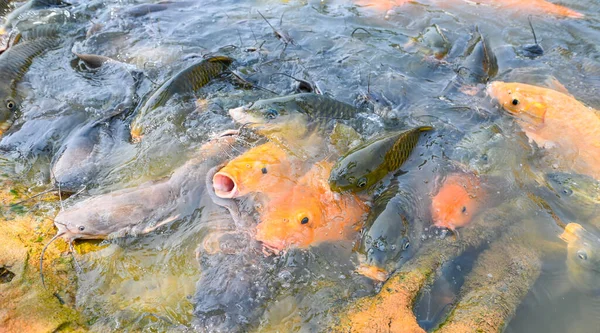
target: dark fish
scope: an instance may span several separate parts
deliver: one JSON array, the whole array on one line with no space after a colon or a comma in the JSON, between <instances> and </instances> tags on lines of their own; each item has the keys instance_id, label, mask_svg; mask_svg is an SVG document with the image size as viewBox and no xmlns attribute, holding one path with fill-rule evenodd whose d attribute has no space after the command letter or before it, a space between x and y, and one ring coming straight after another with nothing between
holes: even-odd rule
<instances>
[{"instance_id":1,"label":"dark fish","mask_svg":"<svg viewBox=\"0 0 600 333\"><path fill-rule=\"evenodd\" d=\"M288 96L256 101L245 106L229 110L230 115L237 123L250 123L257 124L279 122L283 122L299 113L307 115L310 119L353 119L361 111L348 104L336 100L326 96L313 93L303 93Z\"/></svg>"},{"instance_id":2,"label":"dark fish","mask_svg":"<svg viewBox=\"0 0 600 333\"><path fill-rule=\"evenodd\" d=\"M143 135L144 129L143 121L146 114L161 106L165 105L170 98L176 94L190 94L194 93L207 84L213 79L216 78L225 72L234 60L225 56L216 56L204 60L189 67L181 71L165 82L146 99L138 109L137 114L131 125L131 136L134 141L139 141Z\"/></svg>"},{"instance_id":3,"label":"dark fish","mask_svg":"<svg viewBox=\"0 0 600 333\"><path fill-rule=\"evenodd\" d=\"M51 38L40 38L31 41L23 42L13 46L0 55L0 76L3 80L0 83L0 133L1 136L12 124L20 109L21 100L17 93L17 85L20 81L32 63L33 59L50 49L57 46L59 40Z\"/></svg>"},{"instance_id":4,"label":"dark fish","mask_svg":"<svg viewBox=\"0 0 600 333\"><path fill-rule=\"evenodd\" d=\"M419 139L421 132L432 130L434 128L427 126L422 126L401 132L399 132L372 140L350 151L338 161L332 170L329 181L332 190L339 192L348 190L354 192L358 192L366 189L370 189L387 175L399 169L404 162L408 159Z\"/></svg>"},{"instance_id":5,"label":"dark fish","mask_svg":"<svg viewBox=\"0 0 600 333\"><path fill-rule=\"evenodd\" d=\"M395 269L412 256L415 247L413 243L418 243L418 239L412 239L414 234L411 230L415 216L416 207L419 206L410 192L399 189L399 186L395 180L392 185L375 199L364 226L360 245L358 251L361 264L358 270L360 273L378 281L384 281Z\"/></svg>"},{"instance_id":6,"label":"dark fish","mask_svg":"<svg viewBox=\"0 0 600 333\"><path fill-rule=\"evenodd\" d=\"M468 43L464 56L464 60L462 65L459 69L459 73L464 76L468 76L471 80L477 83L485 83L497 74L498 70L497 60L487 39L479 32L479 28L476 27L471 38Z\"/></svg>"},{"instance_id":7,"label":"dark fish","mask_svg":"<svg viewBox=\"0 0 600 333\"><path fill-rule=\"evenodd\" d=\"M161 1L157 3L145 4L140 4L126 9L123 13L130 16L135 17L140 17L151 13L163 11L168 9L171 7L179 8L183 7L188 6L193 3L186 1L176 1L178 2L170 1Z\"/></svg>"}]
</instances>

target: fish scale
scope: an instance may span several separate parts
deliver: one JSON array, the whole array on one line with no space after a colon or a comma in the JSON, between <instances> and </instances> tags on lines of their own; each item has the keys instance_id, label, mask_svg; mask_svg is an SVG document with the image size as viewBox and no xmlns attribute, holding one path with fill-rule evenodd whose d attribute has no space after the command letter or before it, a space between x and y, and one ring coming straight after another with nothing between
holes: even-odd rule
<instances>
[{"instance_id":1,"label":"fish scale","mask_svg":"<svg viewBox=\"0 0 600 333\"><path fill-rule=\"evenodd\" d=\"M20 43L11 47L0 56L0 76L3 80L0 83L0 135L6 131L11 125L16 113L19 109L19 102L16 90L16 86L22 78L32 63L33 58L58 45L58 40L51 38L39 38L37 39ZM8 107L9 101L16 105L12 108Z\"/></svg>"},{"instance_id":2,"label":"fish scale","mask_svg":"<svg viewBox=\"0 0 600 333\"><path fill-rule=\"evenodd\" d=\"M350 105L322 95L307 93L305 94L300 94L297 100L298 105L307 113L313 117L324 117L338 119L352 119L359 111L359 110Z\"/></svg>"},{"instance_id":3,"label":"fish scale","mask_svg":"<svg viewBox=\"0 0 600 333\"><path fill-rule=\"evenodd\" d=\"M428 126L422 126L416 128L382 137L372 140L352 150L339 160L332 171L329 180L332 190L339 191L350 190L356 192L369 189L380 181L388 174L398 169L407 160L418 141L421 132L434 129ZM359 184L364 180L364 185Z\"/></svg>"},{"instance_id":4,"label":"fish scale","mask_svg":"<svg viewBox=\"0 0 600 333\"><path fill-rule=\"evenodd\" d=\"M181 71L171 78L163 83L140 107L137 115L131 125L131 136L136 140L140 138L143 134L143 125L144 117L151 111L166 104L169 99L176 94L187 94L195 92L223 73L234 60L225 56L216 56L204 60L189 67Z\"/></svg>"}]
</instances>

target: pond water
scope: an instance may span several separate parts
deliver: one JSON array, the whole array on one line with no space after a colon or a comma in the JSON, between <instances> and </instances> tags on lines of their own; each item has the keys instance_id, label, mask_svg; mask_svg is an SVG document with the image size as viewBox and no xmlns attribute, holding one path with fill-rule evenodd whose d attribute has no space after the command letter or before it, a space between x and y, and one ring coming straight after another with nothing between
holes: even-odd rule
<instances>
[{"instance_id":1,"label":"pond water","mask_svg":"<svg viewBox=\"0 0 600 333\"><path fill-rule=\"evenodd\" d=\"M600 3L593 0L564 0L556 3L585 15L580 18L553 15L544 1L453 1L249 0L177 0L144 6L152 1L72 1L69 6L41 5L12 18L4 13L0 23L12 22L5 30L22 31L45 25L58 26L58 43L36 56L17 87L21 101L17 119L0 141L4 190L17 186L30 195L53 187L53 164L74 134L122 108L134 111L161 83L207 56L224 55L234 59L231 69L258 88L249 89L228 78L214 79L190 99L177 95L147 115L142 142L132 143L128 136L132 112L111 119L96 132L98 157L88 161L96 170L70 198L25 204L30 214L48 219L88 198L169 178L222 131L239 128L227 111L255 101L298 93L298 82L288 76L312 82L323 95L356 107L360 113L346 123L365 140L417 126L433 126L433 131L424 132L395 181L406 200L400 201L409 226L410 251L391 261L390 274L431 242L463 237L461 227L454 233L432 226L431 201L450 174L457 172L474 174L487 194L479 197L474 219L484 220L492 209L507 221L508 237L501 233L445 262L430 283L420 292L413 307L417 322L427 331L435 331L473 285L485 290L487 281L469 275L479 271L478 257L498 248L498 242L511 242L533 248L539 270L506 311L503 329L508 332L596 332L600 319L600 219L595 214L600 206L600 185L592 178L569 169L564 157L549 153L527 137L519 123L490 97L485 87L492 81L520 82L558 90L597 110L600 106ZM236 199L243 222L213 200L203 184L191 200L200 204L184 215L178 209L190 208L178 201L166 224L146 233L96 240L76 240L72 269L76 287L50 283L49 292L71 295L66 305L82 314L85 330L98 331L320 332L329 330L342 315L336 311L356 299L377 294L383 283L359 274L361 233L274 254L255 239L255 227L261 218L253 196ZM330 143L334 119L315 132L318 139L293 136L287 148L301 156L303 173L322 159L332 162L345 153ZM570 266L571 249L561 236L569 222L579 223L593 236L585 245L589 266ZM250 147L245 141L227 146L211 167L232 159ZM116 60L94 69L80 61L74 53L102 55ZM190 168L191 181L203 182L208 168L204 164ZM525 49L535 43L530 24L543 53L533 55ZM55 231L47 225L42 239L49 241ZM10 1L8 14L24 4ZM57 274L52 265L46 265L46 275ZM371 201L373 195L362 193L359 200ZM221 250L209 250L215 237ZM598 137L580 137L582 141L598 142ZM496 302L482 297L482 305Z\"/></svg>"}]
</instances>

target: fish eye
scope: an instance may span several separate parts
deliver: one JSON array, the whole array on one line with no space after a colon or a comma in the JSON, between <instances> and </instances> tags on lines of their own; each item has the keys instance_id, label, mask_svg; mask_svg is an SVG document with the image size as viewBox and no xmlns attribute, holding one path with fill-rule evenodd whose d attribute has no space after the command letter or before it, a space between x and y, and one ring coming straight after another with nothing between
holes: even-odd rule
<instances>
[{"instance_id":1,"label":"fish eye","mask_svg":"<svg viewBox=\"0 0 600 333\"><path fill-rule=\"evenodd\" d=\"M261 170L262 174L267 174L267 168L265 167L264 166Z\"/></svg>"},{"instance_id":2,"label":"fish eye","mask_svg":"<svg viewBox=\"0 0 600 333\"><path fill-rule=\"evenodd\" d=\"M488 156L487 154L483 154L482 156L481 154L481 160L485 162L489 161L488 160Z\"/></svg>"},{"instance_id":3,"label":"fish eye","mask_svg":"<svg viewBox=\"0 0 600 333\"><path fill-rule=\"evenodd\" d=\"M463 212L463 214L467 212L467 207L465 206L464 205L461 211L462 214Z\"/></svg>"},{"instance_id":4,"label":"fish eye","mask_svg":"<svg viewBox=\"0 0 600 333\"><path fill-rule=\"evenodd\" d=\"M566 188L562 190L562 193L568 196L572 195L573 194L573 190L569 189L570 188Z\"/></svg>"},{"instance_id":5,"label":"fish eye","mask_svg":"<svg viewBox=\"0 0 600 333\"><path fill-rule=\"evenodd\" d=\"M359 179L357 183L357 187L361 188L365 187L367 183L367 180L364 176L363 178Z\"/></svg>"},{"instance_id":6,"label":"fish eye","mask_svg":"<svg viewBox=\"0 0 600 333\"><path fill-rule=\"evenodd\" d=\"M85 229L85 227L84 226L80 226L78 227L79 231L84 231Z\"/></svg>"},{"instance_id":7,"label":"fish eye","mask_svg":"<svg viewBox=\"0 0 600 333\"><path fill-rule=\"evenodd\" d=\"M270 109L266 112L265 116L267 119L271 119L271 120L276 118L279 114L276 110L272 109Z\"/></svg>"},{"instance_id":8,"label":"fish eye","mask_svg":"<svg viewBox=\"0 0 600 333\"><path fill-rule=\"evenodd\" d=\"M519 104L519 100L517 99L513 99L512 102L512 104L516 106L517 105Z\"/></svg>"},{"instance_id":9,"label":"fish eye","mask_svg":"<svg viewBox=\"0 0 600 333\"><path fill-rule=\"evenodd\" d=\"M309 222L309 218L308 217L304 217L301 221L301 224L307 224Z\"/></svg>"},{"instance_id":10,"label":"fish eye","mask_svg":"<svg viewBox=\"0 0 600 333\"><path fill-rule=\"evenodd\" d=\"M353 183L356 181L356 178L352 176L351 176L347 178L348 182Z\"/></svg>"},{"instance_id":11,"label":"fish eye","mask_svg":"<svg viewBox=\"0 0 600 333\"><path fill-rule=\"evenodd\" d=\"M10 110L12 110L16 107L16 103L14 101L10 100L9 99L6 103L6 107Z\"/></svg>"},{"instance_id":12,"label":"fish eye","mask_svg":"<svg viewBox=\"0 0 600 333\"><path fill-rule=\"evenodd\" d=\"M407 250L410 246L410 241L407 240L403 245L402 249L405 250Z\"/></svg>"},{"instance_id":13,"label":"fish eye","mask_svg":"<svg viewBox=\"0 0 600 333\"><path fill-rule=\"evenodd\" d=\"M587 260L587 255L585 251L584 250L580 250L577 252L577 256L582 260Z\"/></svg>"}]
</instances>

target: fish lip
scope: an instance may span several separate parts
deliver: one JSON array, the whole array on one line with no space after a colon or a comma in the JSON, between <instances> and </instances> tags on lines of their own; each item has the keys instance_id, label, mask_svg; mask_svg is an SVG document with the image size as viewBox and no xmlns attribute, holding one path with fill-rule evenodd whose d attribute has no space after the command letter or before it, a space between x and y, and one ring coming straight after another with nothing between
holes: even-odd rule
<instances>
[{"instance_id":1,"label":"fish lip","mask_svg":"<svg viewBox=\"0 0 600 333\"><path fill-rule=\"evenodd\" d=\"M228 112L230 116L235 122L240 123L248 123L257 122L255 121L255 117L253 117L246 112L245 113L246 107L244 106L240 106L242 107L233 108L228 110Z\"/></svg>"},{"instance_id":2,"label":"fish lip","mask_svg":"<svg viewBox=\"0 0 600 333\"><path fill-rule=\"evenodd\" d=\"M214 192L217 197L221 198L230 199L239 196L239 188L236 181L235 181L233 176L225 172L220 171L215 173L212 180ZM225 188L231 188L228 190Z\"/></svg>"}]
</instances>

